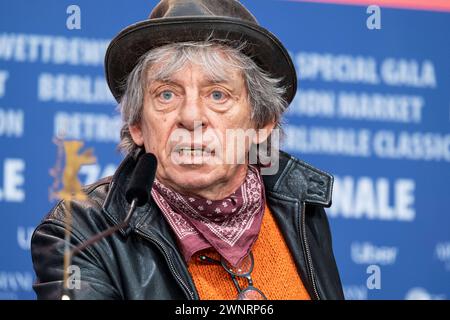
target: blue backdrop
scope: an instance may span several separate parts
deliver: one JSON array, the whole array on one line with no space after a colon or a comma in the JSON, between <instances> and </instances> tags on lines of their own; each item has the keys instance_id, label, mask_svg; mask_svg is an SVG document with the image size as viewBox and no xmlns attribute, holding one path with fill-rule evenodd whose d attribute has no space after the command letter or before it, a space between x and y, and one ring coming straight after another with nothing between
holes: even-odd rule
<instances>
[{"instance_id":1,"label":"blue backdrop","mask_svg":"<svg viewBox=\"0 0 450 320\"><path fill-rule=\"evenodd\" d=\"M450 13L444 12L381 8L380 29L368 29L366 7L270 0L242 1L255 15L260 23L278 36L291 53L299 75L299 91L285 119L284 149L336 176L332 208L328 212L333 234L335 252L347 299L450 299L450 210L448 205L450 170ZM57 148L52 138L62 133L67 139L82 139L86 146L94 148L99 163L82 168L80 176L84 184L113 173L122 156L116 150L120 121L114 101L104 84L103 57L108 42L120 30L133 22L145 19L156 1L64 0L26 1L0 1L0 219L0 299L34 299L32 287L34 276L29 248L30 238L34 228L55 203L49 196L54 180L49 171L57 164ZM67 8L74 3L80 8L81 29L69 29Z\"/></svg>"}]
</instances>

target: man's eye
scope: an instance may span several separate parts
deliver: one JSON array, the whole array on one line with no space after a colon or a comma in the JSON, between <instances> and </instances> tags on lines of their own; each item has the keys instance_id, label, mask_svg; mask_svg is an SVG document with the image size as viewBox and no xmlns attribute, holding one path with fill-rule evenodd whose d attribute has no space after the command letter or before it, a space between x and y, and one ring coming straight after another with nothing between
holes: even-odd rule
<instances>
[{"instance_id":1,"label":"man's eye","mask_svg":"<svg viewBox=\"0 0 450 320\"><path fill-rule=\"evenodd\" d=\"M165 101L169 101L173 98L173 94L174 95L172 91L170 91L166 90L162 92L159 95L159 97Z\"/></svg>"},{"instance_id":2,"label":"man's eye","mask_svg":"<svg viewBox=\"0 0 450 320\"><path fill-rule=\"evenodd\" d=\"M212 99L217 101L221 101L222 99L226 98L226 97L225 93L224 93L220 91L216 90L211 93L211 95Z\"/></svg>"}]
</instances>

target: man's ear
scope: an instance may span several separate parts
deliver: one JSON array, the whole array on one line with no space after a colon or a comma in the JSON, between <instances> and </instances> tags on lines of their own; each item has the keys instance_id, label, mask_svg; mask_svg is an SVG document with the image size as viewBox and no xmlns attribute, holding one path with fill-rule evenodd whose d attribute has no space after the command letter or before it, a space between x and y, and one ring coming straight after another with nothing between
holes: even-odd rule
<instances>
[{"instance_id":1,"label":"man's ear","mask_svg":"<svg viewBox=\"0 0 450 320\"><path fill-rule=\"evenodd\" d=\"M253 138L253 142L254 144L258 144L262 143L267 140L268 136L269 137L276 125L276 123L275 121L271 121L261 128L260 128L256 130L256 134Z\"/></svg>"},{"instance_id":2,"label":"man's ear","mask_svg":"<svg viewBox=\"0 0 450 320\"><path fill-rule=\"evenodd\" d=\"M144 144L144 142L142 130L139 124L137 125L133 125L129 126L129 130L132 138L135 144L139 146L143 146Z\"/></svg>"}]
</instances>

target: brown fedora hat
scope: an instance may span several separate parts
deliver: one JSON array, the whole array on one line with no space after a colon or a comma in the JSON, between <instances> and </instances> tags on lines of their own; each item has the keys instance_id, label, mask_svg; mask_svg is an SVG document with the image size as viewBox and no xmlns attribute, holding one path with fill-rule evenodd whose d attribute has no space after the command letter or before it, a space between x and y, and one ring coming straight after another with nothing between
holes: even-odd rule
<instances>
[{"instance_id":1,"label":"brown fedora hat","mask_svg":"<svg viewBox=\"0 0 450 320\"><path fill-rule=\"evenodd\" d=\"M105 57L105 67L106 77L109 87L115 98L119 103L124 91L123 84L129 74L137 64L140 57L151 49L175 42L202 41L207 39L227 41L238 43L245 41L247 45L244 53L250 56L259 66L273 77L283 79L281 83L286 89L284 98L289 104L294 97L297 87L297 78L294 66L288 52L282 44L271 32L260 26L255 18L242 4L235 0L161 0L152 11L148 19L129 26L123 30L112 40L107 49Z\"/></svg>"}]
</instances>

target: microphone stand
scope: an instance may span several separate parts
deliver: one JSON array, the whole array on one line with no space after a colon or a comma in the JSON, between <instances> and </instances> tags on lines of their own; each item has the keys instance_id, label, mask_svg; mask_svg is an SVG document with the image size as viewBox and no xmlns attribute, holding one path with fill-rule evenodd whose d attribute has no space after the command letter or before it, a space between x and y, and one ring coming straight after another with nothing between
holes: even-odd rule
<instances>
[{"instance_id":1,"label":"microphone stand","mask_svg":"<svg viewBox=\"0 0 450 320\"><path fill-rule=\"evenodd\" d=\"M68 270L73 257L89 246L125 227L129 225L132 215L136 208L143 205L150 200L150 195L149 191L154 181L157 167L157 159L155 155L151 153L146 153L140 157L133 171L125 196L128 203L130 203L130 208L123 222L100 233L93 236L77 246L72 251L69 248L71 237L71 229L72 219L69 208L67 218L68 219L65 237L64 260L64 274L62 300L70 300L71 298L70 290L73 290L68 285Z\"/></svg>"},{"instance_id":2,"label":"microphone stand","mask_svg":"<svg viewBox=\"0 0 450 320\"><path fill-rule=\"evenodd\" d=\"M109 228L102 232L93 236L87 240L77 246L73 249L69 251L67 245L65 251L65 256L68 260L70 266L70 262L75 255L82 251L89 246L90 246L104 238L109 236L113 234L120 229L128 226L134 211L136 209L138 200L137 198L134 198L131 203L130 208L123 222L113 227ZM66 278L63 289L64 291L61 297L61 300L71 300L71 296L70 291L74 289L72 289L67 286L67 280Z\"/></svg>"}]
</instances>

